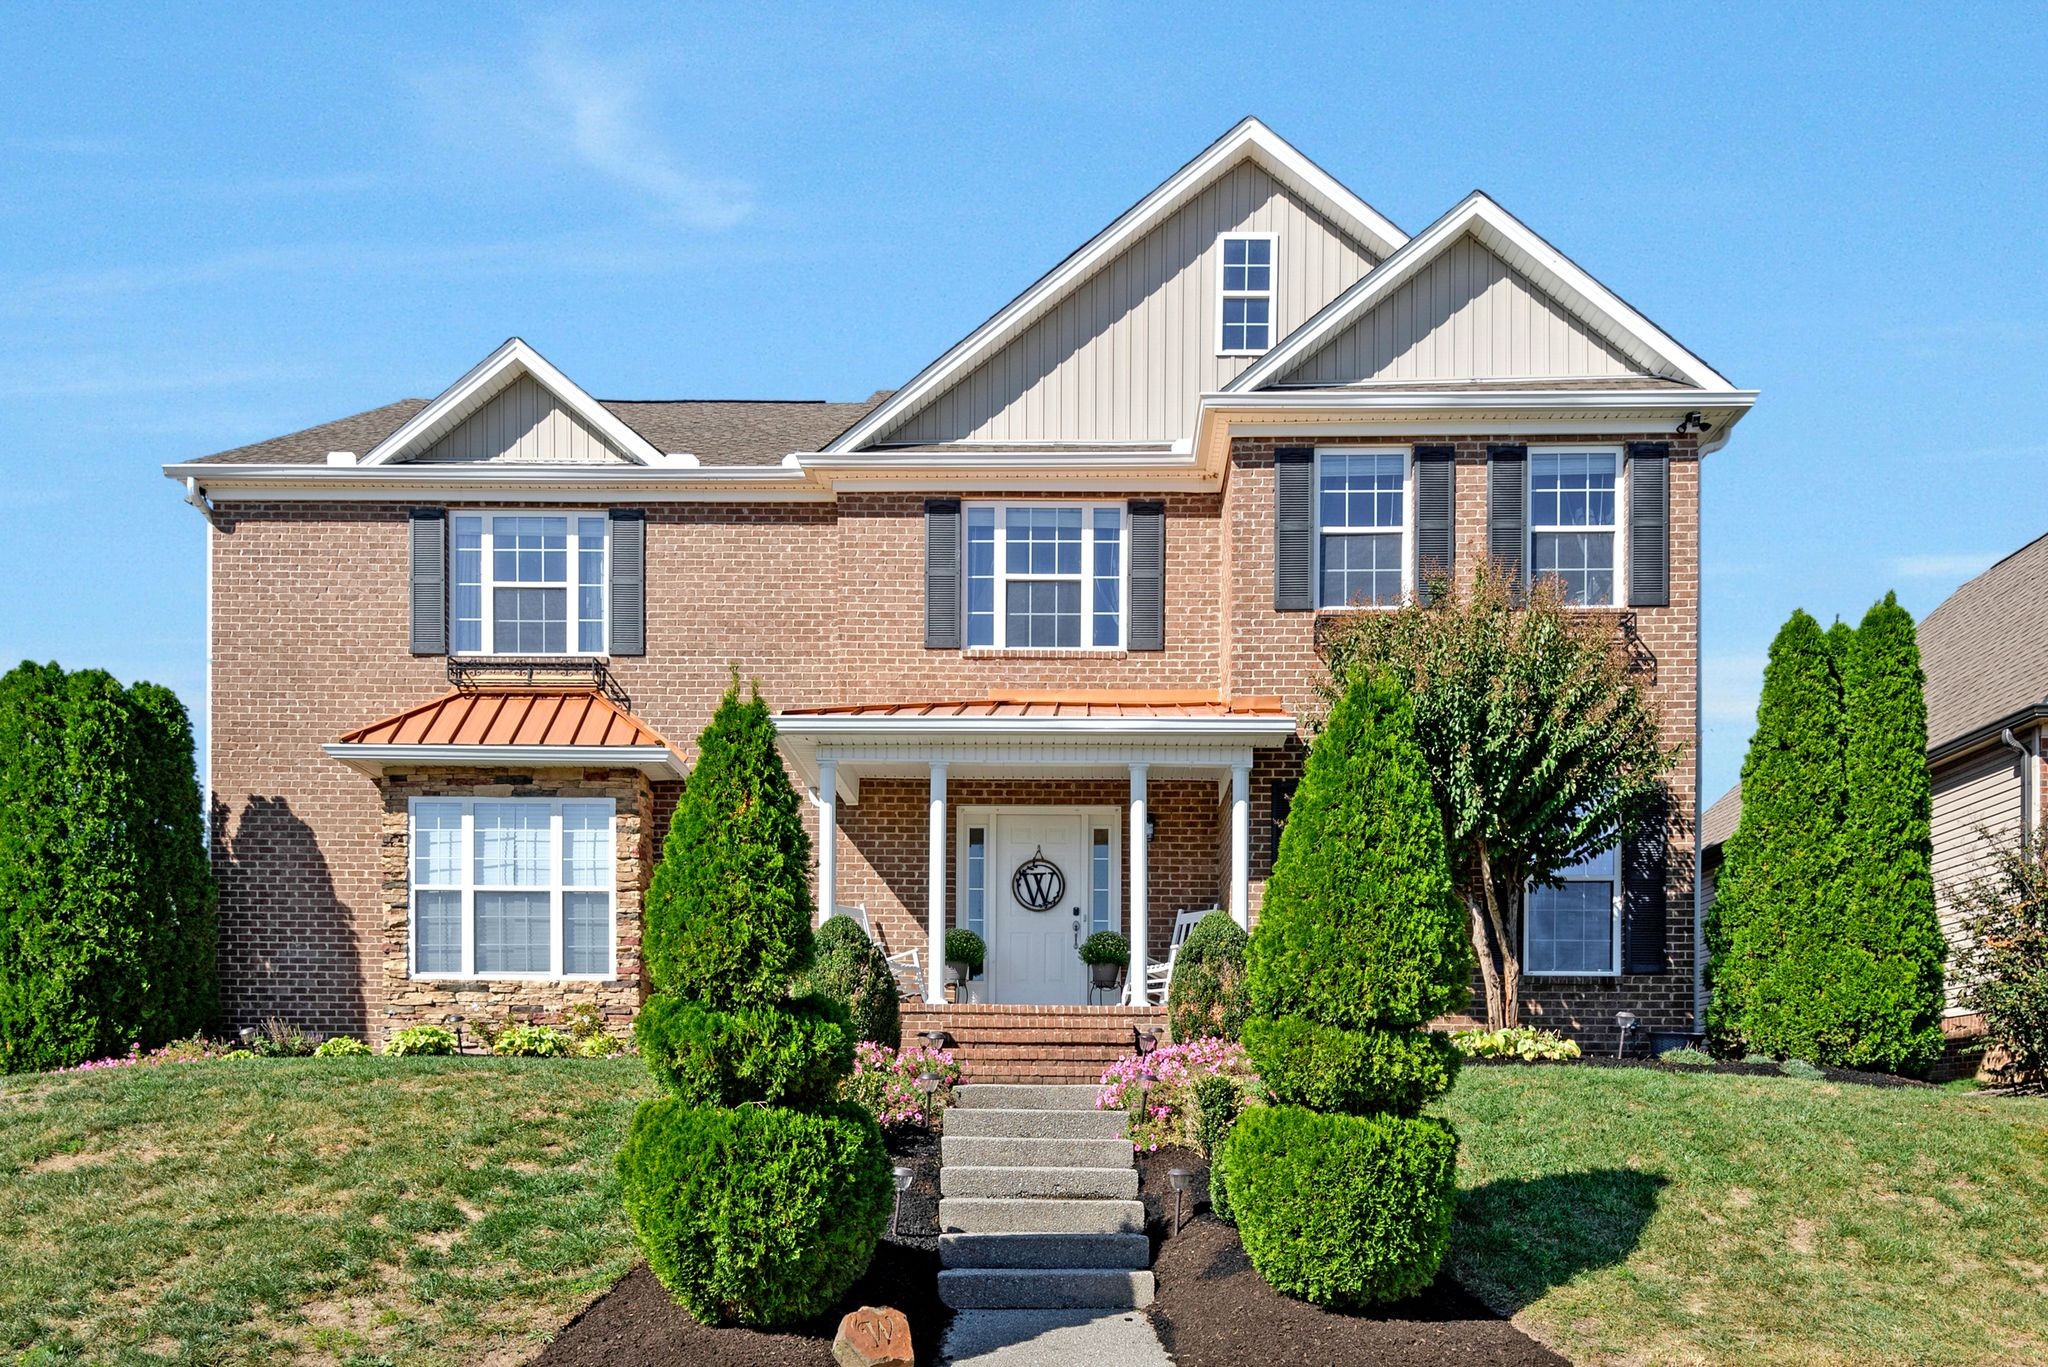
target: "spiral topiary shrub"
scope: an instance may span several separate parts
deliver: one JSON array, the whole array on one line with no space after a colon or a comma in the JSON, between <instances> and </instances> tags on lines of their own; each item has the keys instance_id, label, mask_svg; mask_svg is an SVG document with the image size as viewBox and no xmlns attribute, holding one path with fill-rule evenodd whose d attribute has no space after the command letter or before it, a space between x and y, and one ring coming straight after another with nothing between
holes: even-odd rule
<instances>
[{"instance_id":1,"label":"spiral topiary shrub","mask_svg":"<svg viewBox=\"0 0 2048 1367\"><path fill-rule=\"evenodd\" d=\"M1464 1005L1474 962L1462 906L1452 888L1441 821L1413 729L1410 699L1389 676L1355 676L1310 751L1267 888L1263 915L1247 947L1245 1049L1275 1105L1250 1110L1231 1127L1216 1168L1253 1267L1275 1288L1320 1304L1354 1309L1410 1295L1429 1284L1442 1261L1454 1197L1456 1136L1444 1122L1418 1112L1452 1085L1459 1057L1449 1041L1421 1029L1430 1019Z\"/></svg>"},{"instance_id":2,"label":"spiral topiary shrub","mask_svg":"<svg viewBox=\"0 0 2048 1367\"><path fill-rule=\"evenodd\" d=\"M823 995L792 998L778 1006L717 1011L687 999L659 996L650 999L635 1021L636 1042L653 1078L670 1094L695 1106L736 1106L752 1101L778 1106L816 1107L834 1100L841 1079L852 1072L855 1038L844 1008Z\"/></svg>"},{"instance_id":3,"label":"spiral topiary shrub","mask_svg":"<svg viewBox=\"0 0 2048 1367\"><path fill-rule=\"evenodd\" d=\"M1245 951L1249 936L1226 912L1214 911L1195 924L1175 957L1168 995L1168 1021L1172 1040L1181 1043L1204 1035L1239 1040L1246 1012Z\"/></svg>"},{"instance_id":4,"label":"spiral topiary shrub","mask_svg":"<svg viewBox=\"0 0 2048 1367\"><path fill-rule=\"evenodd\" d=\"M901 1031L897 985L884 951L850 917L834 916L816 931L814 963L803 981L805 990L831 998L845 1007L855 1037L894 1049L899 1044Z\"/></svg>"}]
</instances>

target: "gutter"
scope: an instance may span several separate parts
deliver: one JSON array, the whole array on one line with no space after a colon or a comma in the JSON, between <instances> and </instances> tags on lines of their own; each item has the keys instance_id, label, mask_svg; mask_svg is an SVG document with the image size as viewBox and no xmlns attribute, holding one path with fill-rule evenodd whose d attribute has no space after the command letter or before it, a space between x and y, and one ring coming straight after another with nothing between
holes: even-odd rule
<instances>
[{"instance_id":1,"label":"gutter","mask_svg":"<svg viewBox=\"0 0 2048 1367\"><path fill-rule=\"evenodd\" d=\"M672 751L660 746L591 746L332 743L321 746L327 756L371 775L391 765L438 765L456 767L530 766L540 768L633 768L657 776L683 778L687 771L683 761Z\"/></svg>"},{"instance_id":2,"label":"gutter","mask_svg":"<svg viewBox=\"0 0 2048 1367\"><path fill-rule=\"evenodd\" d=\"M2048 700L2044 700L1982 725L1928 749L1927 758L1930 766L1942 761L1984 746L1994 741L2004 742L2006 736L2015 728L2048 720Z\"/></svg>"}]
</instances>

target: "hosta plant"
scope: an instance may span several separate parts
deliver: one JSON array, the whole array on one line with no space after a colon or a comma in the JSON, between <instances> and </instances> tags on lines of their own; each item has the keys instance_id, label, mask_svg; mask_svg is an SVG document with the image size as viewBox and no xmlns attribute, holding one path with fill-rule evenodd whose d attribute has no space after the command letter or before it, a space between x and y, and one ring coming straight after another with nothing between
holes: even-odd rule
<instances>
[{"instance_id":1,"label":"hosta plant","mask_svg":"<svg viewBox=\"0 0 2048 1367\"><path fill-rule=\"evenodd\" d=\"M1510 1058L1528 1061L1577 1059L1582 1056L1578 1044L1553 1031L1526 1027L1517 1027L1498 1030L1468 1030L1450 1032L1452 1045L1464 1056L1470 1058Z\"/></svg>"}]
</instances>

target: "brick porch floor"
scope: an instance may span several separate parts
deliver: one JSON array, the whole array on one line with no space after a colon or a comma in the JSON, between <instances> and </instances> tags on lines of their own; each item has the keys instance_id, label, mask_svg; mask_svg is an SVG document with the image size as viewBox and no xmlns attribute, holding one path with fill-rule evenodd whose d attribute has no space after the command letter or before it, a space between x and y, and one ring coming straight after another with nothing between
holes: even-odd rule
<instances>
[{"instance_id":1,"label":"brick porch floor","mask_svg":"<svg viewBox=\"0 0 2048 1367\"><path fill-rule=\"evenodd\" d=\"M967 1082L1095 1083L1105 1068L1117 1058L1136 1051L1137 1032L1156 1028L1163 1043L1167 1032L1164 1007L974 1005L905 1003L902 1009L902 1038L905 1045L918 1045L920 1031L943 1031Z\"/></svg>"}]
</instances>

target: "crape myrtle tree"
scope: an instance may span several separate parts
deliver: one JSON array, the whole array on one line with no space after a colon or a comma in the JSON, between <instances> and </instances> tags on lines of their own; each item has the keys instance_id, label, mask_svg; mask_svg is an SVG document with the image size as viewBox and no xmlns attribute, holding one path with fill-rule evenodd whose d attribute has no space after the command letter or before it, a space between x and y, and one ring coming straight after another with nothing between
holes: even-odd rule
<instances>
[{"instance_id":1,"label":"crape myrtle tree","mask_svg":"<svg viewBox=\"0 0 2048 1367\"><path fill-rule=\"evenodd\" d=\"M1540 580L1525 590L1498 564L1482 563L1467 583L1434 582L1427 597L1390 612L1353 615L1333 631L1325 647L1331 694L1345 691L1360 670L1383 670L1414 696L1414 735L1427 763L1456 885L1461 890L1481 973L1489 1029L1519 1025L1523 891L1611 847L1644 823L1661 819L1662 780L1680 753L1661 741L1658 711L1637 679L1608 619L1572 611L1555 580Z\"/></svg>"},{"instance_id":2,"label":"crape myrtle tree","mask_svg":"<svg viewBox=\"0 0 2048 1367\"><path fill-rule=\"evenodd\" d=\"M625 1209L652 1270L676 1300L702 1323L762 1325L792 1324L828 1309L865 1270L889 1215L894 1186L882 1134L868 1111L838 1099L839 1084L852 1071L855 1033L845 1005L819 993L791 996L792 981L810 967L813 951L809 850L799 802L776 752L774 723L758 692L742 700L735 680L704 732L645 901L644 950L653 994L635 1022L636 1040L664 1096L641 1105L619 1159Z\"/></svg>"},{"instance_id":3,"label":"crape myrtle tree","mask_svg":"<svg viewBox=\"0 0 2048 1367\"><path fill-rule=\"evenodd\" d=\"M1246 1110L1225 1138L1217 1171L1252 1265L1276 1289L1320 1304L1356 1308L1415 1294L1434 1279L1447 1242L1455 1195L1456 1135L1442 1119L1419 1112L1454 1080L1458 1056L1445 1035L1426 1029L1429 1020L1465 1006L1473 959L1425 758L1415 741L1409 692L1391 673L1357 674L1311 748L1247 952L1248 1008L1242 1040L1274 1105Z\"/></svg>"},{"instance_id":4,"label":"crape myrtle tree","mask_svg":"<svg viewBox=\"0 0 2048 1367\"><path fill-rule=\"evenodd\" d=\"M0 1072L47 1069L161 1044L211 1026L217 1018L215 891L207 855L192 733L184 707L169 690L146 682L127 687L103 671L24 663L0 678Z\"/></svg>"},{"instance_id":5,"label":"crape myrtle tree","mask_svg":"<svg viewBox=\"0 0 2048 1367\"><path fill-rule=\"evenodd\" d=\"M1913 621L1890 593L1853 629L1839 622L1825 631L1805 612L1794 612L1773 643L1742 781L1743 815L1727 844L1708 925L1709 1031L1726 1050L1750 1050L1848 1067L1921 1074L1940 1058L1944 950L1932 885L1924 684Z\"/></svg>"},{"instance_id":6,"label":"crape myrtle tree","mask_svg":"<svg viewBox=\"0 0 2048 1367\"><path fill-rule=\"evenodd\" d=\"M1944 889L1961 913L1970 936L1963 966L1963 1004L1984 1013L1987 1042L2004 1053L1998 1069L2009 1081L2048 1082L2048 823L2029 836L1996 835L1985 829L1977 834L1989 846L1990 867L1960 887Z\"/></svg>"}]
</instances>

